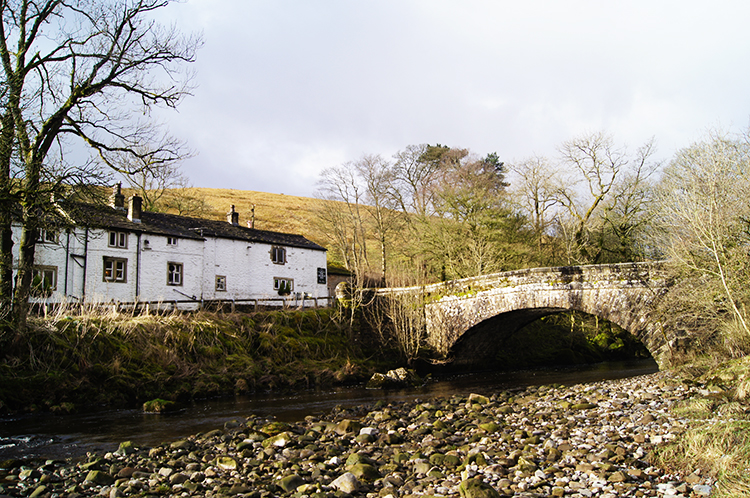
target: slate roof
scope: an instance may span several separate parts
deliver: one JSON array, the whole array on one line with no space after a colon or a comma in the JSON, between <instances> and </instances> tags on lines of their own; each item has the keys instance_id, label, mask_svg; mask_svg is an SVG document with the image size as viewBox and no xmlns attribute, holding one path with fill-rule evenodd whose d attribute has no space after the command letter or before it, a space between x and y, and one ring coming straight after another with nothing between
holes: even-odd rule
<instances>
[{"instance_id":1,"label":"slate roof","mask_svg":"<svg viewBox=\"0 0 750 498\"><path fill-rule=\"evenodd\" d=\"M326 249L300 235L254 229L237 225L233 225L228 222L161 213L142 212L140 224L130 221L127 216L127 211L109 206L78 203L69 203L62 208L76 224L93 228L111 229L131 232L175 237L187 239L204 240L209 237L239 240L250 242L271 244L325 251Z\"/></svg>"}]
</instances>

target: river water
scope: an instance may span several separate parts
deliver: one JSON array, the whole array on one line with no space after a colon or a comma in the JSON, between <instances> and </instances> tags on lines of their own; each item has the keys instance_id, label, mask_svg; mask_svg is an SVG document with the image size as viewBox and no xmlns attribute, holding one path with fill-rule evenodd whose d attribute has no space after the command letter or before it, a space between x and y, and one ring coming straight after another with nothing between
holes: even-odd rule
<instances>
[{"instance_id":1,"label":"river water","mask_svg":"<svg viewBox=\"0 0 750 498\"><path fill-rule=\"evenodd\" d=\"M568 385L643 375L659 371L656 363L652 359L626 362L613 362L569 368L534 370L511 372L486 372L440 377L419 388L383 391L366 389L362 386L344 387L296 392L292 394L265 394L194 402L177 413L165 414L146 414L138 409L123 409L66 415L34 414L0 419L0 460L12 458L45 459L59 459L82 456L89 452L102 453L115 450L121 441L131 441L137 445L151 446L222 427L225 422L234 419L241 420L250 415L274 416L279 420L289 422L301 420L308 415L323 413L338 405L351 407L383 400L387 402L465 395L472 393L486 394L514 388L554 383Z\"/></svg>"}]
</instances>

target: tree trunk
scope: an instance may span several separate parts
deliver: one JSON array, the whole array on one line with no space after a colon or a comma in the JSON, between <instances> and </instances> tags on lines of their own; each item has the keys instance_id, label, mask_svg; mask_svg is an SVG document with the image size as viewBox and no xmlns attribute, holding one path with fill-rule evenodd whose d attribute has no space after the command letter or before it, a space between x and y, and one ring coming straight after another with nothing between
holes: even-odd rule
<instances>
[{"instance_id":1,"label":"tree trunk","mask_svg":"<svg viewBox=\"0 0 750 498\"><path fill-rule=\"evenodd\" d=\"M13 301L13 321L19 333L26 331L27 316L29 311L29 299L33 276L34 259L36 242L38 230L37 227L37 221L26 219L22 233L19 248L18 276Z\"/></svg>"},{"instance_id":2,"label":"tree trunk","mask_svg":"<svg viewBox=\"0 0 750 498\"><path fill-rule=\"evenodd\" d=\"M384 288L387 284L387 278L386 274L387 270L387 257L386 242L385 235L381 232L380 244L381 248L381 270L382 274L381 279L381 284Z\"/></svg>"},{"instance_id":3,"label":"tree trunk","mask_svg":"<svg viewBox=\"0 0 750 498\"><path fill-rule=\"evenodd\" d=\"M10 170L10 163L13 147L13 138L14 132L12 114L7 110L2 119L2 131L0 135L0 310L11 310L13 287L13 261L12 250L13 246L12 233L12 213L14 206L11 195L12 189Z\"/></svg>"},{"instance_id":4,"label":"tree trunk","mask_svg":"<svg viewBox=\"0 0 750 498\"><path fill-rule=\"evenodd\" d=\"M25 196L22 201L22 222L23 226L19 245L18 270L12 308L12 320L20 334L26 330L27 317L29 310L29 298L32 286L35 250L39 231L41 210L39 195L41 163L32 157L25 166L26 177L23 182L23 189Z\"/></svg>"},{"instance_id":5,"label":"tree trunk","mask_svg":"<svg viewBox=\"0 0 750 498\"><path fill-rule=\"evenodd\" d=\"M13 243L12 238L11 217L9 212L5 209L5 202L0 208L0 309L9 310L11 306L13 291L13 270L12 266L13 262L12 251Z\"/></svg>"}]
</instances>

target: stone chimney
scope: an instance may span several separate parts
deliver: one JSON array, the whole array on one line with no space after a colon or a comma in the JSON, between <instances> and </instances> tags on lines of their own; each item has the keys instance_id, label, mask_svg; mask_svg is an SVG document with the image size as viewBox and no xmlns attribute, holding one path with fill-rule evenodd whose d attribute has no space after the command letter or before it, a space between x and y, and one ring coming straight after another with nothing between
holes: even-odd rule
<instances>
[{"instance_id":1,"label":"stone chimney","mask_svg":"<svg viewBox=\"0 0 750 498\"><path fill-rule=\"evenodd\" d=\"M125 197L121 191L121 183L119 183L113 187L111 196L110 197L110 204L114 209L125 211Z\"/></svg>"},{"instance_id":2,"label":"stone chimney","mask_svg":"<svg viewBox=\"0 0 750 498\"><path fill-rule=\"evenodd\" d=\"M136 223L141 223L142 207L142 199L139 195L134 195L129 199L128 208L128 214L127 216L130 221Z\"/></svg>"},{"instance_id":3,"label":"stone chimney","mask_svg":"<svg viewBox=\"0 0 750 498\"><path fill-rule=\"evenodd\" d=\"M251 219L247 221L247 227L253 229L255 228L255 204L253 204L251 210Z\"/></svg>"},{"instance_id":4,"label":"stone chimney","mask_svg":"<svg viewBox=\"0 0 750 498\"><path fill-rule=\"evenodd\" d=\"M235 211L235 205L231 205L231 209L227 214L227 221L231 224L235 226L239 226L239 213Z\"/></svg>"}]
</instances>

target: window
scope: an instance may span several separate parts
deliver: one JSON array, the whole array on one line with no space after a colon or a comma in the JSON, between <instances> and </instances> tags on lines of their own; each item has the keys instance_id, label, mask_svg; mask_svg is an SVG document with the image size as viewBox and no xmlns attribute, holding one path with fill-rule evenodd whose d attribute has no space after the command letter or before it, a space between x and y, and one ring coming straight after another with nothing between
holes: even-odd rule
<instances>
[{"instance_id":1,"label":"window","mask_svg":"<svg viewBox=\"0 0 750 498\"><path fill-rule=\"evenodd\" d=\"M32 287L31 292L34 297L45 297L50 295L52 291L55 291L57 286L57 266L43 266L39 265L34 267L32 271Z\"/></svg>"},{"instance_id":2,"label":"window","mask_svg":"<svg viewBox=\"0 0 750 498\"><path fill-rule=\"evenodd\" d=\"M274 277L274 290L279 292L278 293L282 295L291 293L294 288L294 283L293 279L285 278Z\"/></svg>"},{"instance_id":3,"label":"window","mask_svg":"<svg viewBox=\"0 0 750 498\"><path fill-rule=\"evenodd\" d=\"M317 283L320 284L326 284L327 282L327 272L326 268L317 268Z\"/></svg>"},{"instance_id":4,"label":"window","mask_svg":"<svg viewBox=\"0 0 750 498\"><path fill-rule=\"evenodd\" d=\"M40 229L37 241L41 243L58 243L58 235L56 231L45 229Z\"/></svg>"},{"instance_id":5,"label":"window","mask_svg":"<svg viewBox=\"0 0 750 498\"><path fill-rule=\"evenodd\" d=\"M167 245L170 246L177 246L178 239L175 237L167 237Z\"/></svg>"},{"instance_id":6,"label":"window","mask_svg":"<svg viewBox=\"0 0 750 498\"><path fill-rule=\"evenodd\" d=\"M181 286L183 281L183 264L179 263L169 262L168 264L167 285L176 286Z\"/></svg>"},{"instance_id":7,"label":"window","mask_svg":"<svg viewBox=\"0 0 750 498\"><path fill-rule=\"evenodd\" d=\"M218 291L226 291L226 276L221 276L217 275L215 281L215 290Z\"/></svg>"},{"instance_id":8,"label":"window","mask_svg":"<svg viewBox=\"0 0 750 498\"><path fill-rule=\"evenodd\" d=\"M103 272L103 281L108 282L125 283L127 280L127 259L121 258L104 257Z\"/></svg>"},{"instance_id":9,"label":"window","mask_svg":"<svg viewBox=\"0 0 750 498\"><path fill-rule=\"evenodd\" d=\"M282 264L282 265L286 263L286 249L282 247L273 246L270 253L271 255L271 259L274 264Z\"/></svg>"},{"instance_id":10,"label":"window","mask_svg":"<svg viewBox=\"0 0 750 498\"><path fill-rule=\"evenodd\" d=\"M123 232L109 231L109 247L127 248L128 233Z\"/></svg>"}]
</instances>

